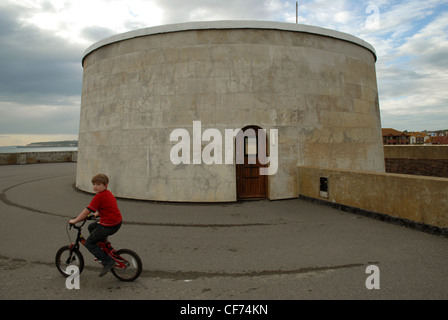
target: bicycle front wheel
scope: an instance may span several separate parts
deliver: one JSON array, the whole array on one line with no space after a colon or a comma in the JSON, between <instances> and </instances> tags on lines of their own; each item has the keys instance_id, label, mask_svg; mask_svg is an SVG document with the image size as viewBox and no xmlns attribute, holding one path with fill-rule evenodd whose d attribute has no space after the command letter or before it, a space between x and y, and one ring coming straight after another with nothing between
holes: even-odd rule
<instances>
[{"instance_id":1,"label":"bicycle front wheel","mask_svg":"<svg viewBox=\"0 0 448 320\"><path fill-rule=\"evenodd\" d=\"M71 272L67 271L67 267L71 265L75 265L79 268L79 273L81 273L84 267L84 261L83 257L81 253L78 249L71 250L70 246L68 244L67 246L61 247L58 251L56 255L55 260L56 266L58 270L63 276L67 277L71 275Z\"/></svg>"},{"instance_id":2,"label":"bicycle front wheel","mask_svg":"<svg viewBox=\"0 0 448 320\"><path fill-rule=\"evenodd\" d=\"M131 250L127 249L121 249L116 251L116 259L121 263L116 263L114 267L111 270L111 271L115 277L122 281L126 281L128 282L133 281L139 277L142 271L142 263L140 257L136 253Z\"/></svg>"}]
</instances>

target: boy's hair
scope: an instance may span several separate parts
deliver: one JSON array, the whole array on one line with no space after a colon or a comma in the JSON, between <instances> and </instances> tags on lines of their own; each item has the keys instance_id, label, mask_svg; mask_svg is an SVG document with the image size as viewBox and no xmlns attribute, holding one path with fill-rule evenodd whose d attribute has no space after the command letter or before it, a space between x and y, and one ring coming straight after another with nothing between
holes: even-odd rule
<instances>
[{"instance_id":1,"label":"boy's hair","mask_svg":"<svg viewBox=\"0 0 448 320\"><path fill-rule=\"evenodd\" d=\"M104 174L98 174L93 177L92 178L91 182L94 183L101 183L107 186L109 182L109 181L108 177Z\"/></svg>"}]
</instances>

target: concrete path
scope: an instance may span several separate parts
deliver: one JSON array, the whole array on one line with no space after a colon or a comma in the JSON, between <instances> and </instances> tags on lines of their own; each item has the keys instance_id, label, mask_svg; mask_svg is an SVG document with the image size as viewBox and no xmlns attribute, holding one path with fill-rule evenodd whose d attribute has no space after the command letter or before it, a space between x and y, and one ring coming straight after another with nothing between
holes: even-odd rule
<instances>
[{"instance_id":1,"label":"concrete path","mask_svg":"<svg viewBox=\"0 0 448 320\"><path fill-rule=\"evenodd\" d=\"M127 200L118 200L125 222L120 231L110 239L115 248L129 248L139 253L143 261L144 271L137 281L130 283L120 282L110 274L102 278L97 277L100 268L86 249L81 248L87 265L80 278L80 290L67 290L64 278L58 273L54 265L55 253L60 247L70 243L65 229L68 219L75 216L90 202L92 195L77 191L73 188L76 172L76 163L0 166L0 299L280 299L285 300L308 299L448 299L448 239L300 200L261 201L221 204L174 204ZM366 269L370 264L379 267L379 289L366 289ZM73 230L69 235L74 239Z\"/></svg>"}]
</instances>

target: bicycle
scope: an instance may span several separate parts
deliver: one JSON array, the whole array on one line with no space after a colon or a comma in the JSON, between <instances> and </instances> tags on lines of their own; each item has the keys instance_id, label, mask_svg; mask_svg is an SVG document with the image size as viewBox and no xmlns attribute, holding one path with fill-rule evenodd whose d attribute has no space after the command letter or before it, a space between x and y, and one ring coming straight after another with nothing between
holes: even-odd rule
<instances>
[{"instance_id":1,"label":"bicycle","mask_svg":"<svg viewBox=\"0 0 448 320\"><path fill-rule=\"evenodd\" d=\"M140 275L142 271L142 263L140 258L134 251L127 249L123 249L115 250L107 239L103 242L99 242L98 244L101 249L106 253L116 262L111 271L114 276L120 280L128 282L136 280ZM84 268L84 259L80 249L80 244L85 245L86 240L81 233L82 228L87 220L93 220L92 216L87 217L80 226L70 225L69 231L73 227L78 231L75 242L62 247L57 251L55 259L56 266L58 270L63 276L68 277L72 273L67 271L67 267L71 265L77 265L80 274ZM69 241L71 241L68 229L67 231ZM95 257L95 261L99 261Z\"/></svg>"}]
</instances>

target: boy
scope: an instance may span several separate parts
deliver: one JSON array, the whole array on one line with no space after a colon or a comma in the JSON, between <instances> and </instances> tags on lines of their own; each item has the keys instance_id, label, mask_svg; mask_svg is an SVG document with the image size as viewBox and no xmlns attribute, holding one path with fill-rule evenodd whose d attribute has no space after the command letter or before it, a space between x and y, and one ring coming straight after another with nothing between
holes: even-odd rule
<instances>
[{"instance_id":1,"label":"boy","mask_svg":"<svg viewBox=\"0 0 448 320\"><path fill-rule=\"evenodd\" d=\"M96 194L89 205L79 214L77 218L69 220L69 224L73 224L85 220L90 213L94 213L95 217L99 215L100 217L100 221L91 223L88 227L90 234L85 243L86 248L99 260L103 263L103 269L99 275L101 277L103 276L114 266L115 262L110 256L103 252L101 248L97 246L97 243L105 241L107 237L117 232L121 226L122 221L122 217L115 198L111 192L107 188L109 181L108 177L103 174L97 174L92 179L93 190Z\"/></svg>"}]
</instances>

